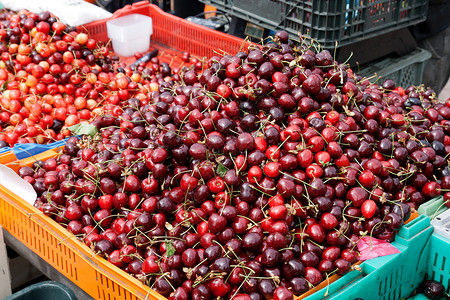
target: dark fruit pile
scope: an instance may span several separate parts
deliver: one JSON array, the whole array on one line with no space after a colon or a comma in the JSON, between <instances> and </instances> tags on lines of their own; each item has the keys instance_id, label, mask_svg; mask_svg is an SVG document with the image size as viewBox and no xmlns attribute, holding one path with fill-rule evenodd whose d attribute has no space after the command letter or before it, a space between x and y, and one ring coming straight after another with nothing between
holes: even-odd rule
<instances>
[{"instance_id":1,"label":"dark fruit pile","mask_svg":"<svg viewBox=\"0 0 450 300\"><path fill-rule=\"evenodd\" d=\"M442 300L446 299L446 300L450 299L450 296L446 293L444 285L442 283L432 280L424 280L418 288L411 296L414 296L418 294L422 294L426 296L428 300L429 299L434 300L438 300L438 299Z\"/></svg>"},{"instance_id":2,"label":"dark fruit pile","mask_svg":"<svg viewBox=\"0 0 450 300\"><path fill-rule=\"evenodd\" d=\"M146 99L130 98L112 113L98 117L93 123L100 130L96 136L71 137L60 156L19 169L20 176L33 185L38 194L36 206L81 239L97 253L171 299L208 299L218 297L230 299L290 299L305 292L331 275L347 273L358 260L356 243L362 236L371 236L392 242L396 232L409 217L412 209L450 188L450 170L446 159L450 149L450 106L433 101L433 92L422 87L398 88L390 79L379 86L355 74L346 65L337 63L328 51L316 51L306 44L294 46L285 32L279 32L271 43L232 55L210 58L203 73L185 67L163 83Z\"/></svg>"},{"instance_id":3,"label":"dark fruit pile","mask_svg":"<svg viewBox=\"0 0 450 300\"><path fill-rule=\"evenodd\" d=\"M158 90L158 86L172 71L168 64L160 62L158 58L153 58L150 64L128 67L119 61L119 57L111 55L109 49L83 33L76 32L76 28L68 27L47 11L38 14L22 11L17 13L3 10L0 13L0 84L2 88L0 92L0 147L11 146L17 143L46 143L65 138L72 134L68 128L73 125L91 120L102 113L103 109L112 110L123 101L133 97L146 101L149 91Z\"/></svg>"}]
</instances>

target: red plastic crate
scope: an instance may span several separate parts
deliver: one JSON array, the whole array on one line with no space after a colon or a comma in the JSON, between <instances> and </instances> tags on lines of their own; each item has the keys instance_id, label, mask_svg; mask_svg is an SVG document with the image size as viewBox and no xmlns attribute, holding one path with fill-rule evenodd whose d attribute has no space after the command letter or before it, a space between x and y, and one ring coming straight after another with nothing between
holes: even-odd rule
<instances>
[{"instance_id":1,"label":"red plastic crate","mask_svg":"<svg viewBox=\"0 0 450 300\"><path fill-rule=\"evenodd\" d=\"M242 39L193 23L167 13L163 11L155 5L151 4L147 1L141 1L125 7L115 12L111 18L101 20L89 23L78 27L78 31L87 31L91 37L99 41L104 42L108 41L106 22L112 19L136 13L145 15L152 18L153 33L151 37L150 47L154 47L156 42L156 48L164 47L173 50L184 52L189 52L190 54L201 58L214 56L217 52L235 54L251 44Z\"/></svg>"}]
</instances>

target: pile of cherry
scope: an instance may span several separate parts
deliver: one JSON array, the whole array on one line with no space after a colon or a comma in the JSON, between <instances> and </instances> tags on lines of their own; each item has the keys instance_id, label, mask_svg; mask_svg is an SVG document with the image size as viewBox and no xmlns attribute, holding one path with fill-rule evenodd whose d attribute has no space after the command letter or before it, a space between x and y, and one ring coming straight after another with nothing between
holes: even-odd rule
<instances>
[{"instance_id":1,"label":"pile of cherry","mask_svg":"<svg viewBox=\"0 0 450 300\"><path fill-rule=\"evenodd\" d=\"M1 10L0 15L0 85L2 89L0 93L0 147L11 146L17 143L48 143L71 136L70 126L91 120L101 113L105 107L110 111L122 101L135 97L145 102L150 91L158 90L159 83L164 82L164 78L170 75L169 65L154 58L149 66L144 68L144 64L133 67L123 65L117 56L112 56L109 49L84 33L77 32L76 28L68 27L47 11L37 14L26 11L14 12Z\"/></svg>"},{"instance_id":2,"label":"pile of cherry","mask_svg":"<svg viewBox=\"0 0 450 300\"><path fill-rule=\"evenodd\" d=\"M293 45L286 32L278 32L272 42L236 54L210 58L202 72L186 67L164 82L144 101L135 97L124 100L121 107L98 117L93 123L100 131L94 136L71 137L67 142L61 155L20 169L19 175L32 184L38 195L35 206L64 226L100 255L171 299L293 299L334 274L344 275L358 260L356 244L364 235L392 242L396 232L409 217L412 209L432 198L446 193L450 186L450 170L446 159L450 149L450 106L435 102L432 90L412 86L402 90L389 79L380 86L353 73L346 65L337 63L327 50L317 51L307 45Z\"/></svg>"}]
</instances>

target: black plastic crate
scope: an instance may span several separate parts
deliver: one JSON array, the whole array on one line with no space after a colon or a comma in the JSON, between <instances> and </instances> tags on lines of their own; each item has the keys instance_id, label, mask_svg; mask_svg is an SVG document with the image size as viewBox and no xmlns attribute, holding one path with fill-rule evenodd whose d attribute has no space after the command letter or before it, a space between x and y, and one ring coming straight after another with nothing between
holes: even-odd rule
<instances>
[{"instance_id":1,"label":"black plastic crate","mask_svg":"<svg viewBox=\"0 0 450 300\"><path fill-rule=\"evenodd\" d=\"M337 40L339 46L350 44L362 40L415 24L425 20L429 0L305 0L199 0L202 2L216 7L235 16L270 30L278 30L285 29L291 34L293 38L298 40L298 34L307 35L326 48L334 48Z\"/></svg>"},{"instance_id":2,"label":"black plastic crate","mask_svg":"<svg viewBox=\"0 0 450 300\"><path fill-rule=\"evenodd\" d=\"M423 73L427 62L431 57L431 53L429 51L419 48L407 55L399 57L390 57L367 64L367 66L363 66L357 73L366 77L376 77L371 81L378 80L380 85L387 79L392 79L399 86L406 88L412 85L420 85L422 82Z\"/></svg>"}]
</instances>

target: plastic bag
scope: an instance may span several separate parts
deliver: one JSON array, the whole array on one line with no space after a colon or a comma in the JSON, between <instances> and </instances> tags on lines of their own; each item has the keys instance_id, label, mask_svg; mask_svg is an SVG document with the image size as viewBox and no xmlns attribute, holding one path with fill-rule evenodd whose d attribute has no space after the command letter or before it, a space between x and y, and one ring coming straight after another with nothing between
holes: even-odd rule
<instances>
[{"instance_id":1,"label":"plastic bag","mask_svg":"<svg viewBox=\"0 0 450 300\"><path fill-rule=\"evenodd\" d=\"M384 256L393 254L400 253L400 251L389 243L375 238L366 236L360 239L357 244L358 251L360 252L359 260L362 261L381 256Z\"/></svg>"},{"instance_id":2,"label":"plastic bag","mask_svg":"<svg viewBox=\"0 0 450 300\"><path fill-rule=\"evenodd\" d=\"M26 9L32 12L37 13L48 11L52 13L60 19L64 24L71 26L77 26L89 23L95 21L111 17L111 13L97 6L81 0L32 0L34 1L26 0L0 0L0 3L6 8L16 11L23 9Z\"/></svg>"}]
</instances>

